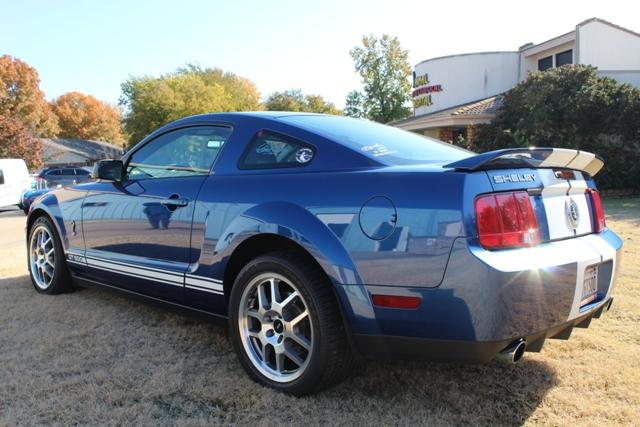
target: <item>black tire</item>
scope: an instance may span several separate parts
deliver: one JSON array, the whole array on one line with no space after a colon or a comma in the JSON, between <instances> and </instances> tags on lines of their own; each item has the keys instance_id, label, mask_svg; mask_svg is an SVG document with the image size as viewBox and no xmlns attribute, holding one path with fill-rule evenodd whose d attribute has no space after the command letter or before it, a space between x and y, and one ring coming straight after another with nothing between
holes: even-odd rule
<instances>
[{"instance_id":1,"label":"black tire","mask_svg":"<svg viewBox=\"0 0 640 427\"><path fill-rule=\"evenodd\" d=\"M27 244L29 271L32 283L37 292L45 294L53 295L72 291L73 289L69 272L66 262L62 244L55 227L49 217L43 216L37 219L30 228ZM46 286L39 284L38 278L39 273L33 271L34 265L34 254L32 248L32 241L35 237L35 235L40 229L45 229L51 238L54 258L53 263L54 267L52 276Z\"/></svg>"},{"instance_id":2,"label":"black tire","mask_svg":"<svg viewBox=\"0 0 640 427\"><path fill-rule=\"evenodd\" d=\"M229 319L231 340L242 365L251 378L262 384L289 394L300 396L315 393L340 382L348 376L354 364L354 359L340 313L337 299L325 274L315 263L303 254L295 252L280 252L264 255L252 260L241 270L235 282L230 295ZM272 273L282 276L295 285L307 309L313 332L307 365L298 377L288 382L274 381L261 372L256 366L244 346L241 333L240 316L241 305L245 291L257 278Z\"/></svg>"}]
</instances>

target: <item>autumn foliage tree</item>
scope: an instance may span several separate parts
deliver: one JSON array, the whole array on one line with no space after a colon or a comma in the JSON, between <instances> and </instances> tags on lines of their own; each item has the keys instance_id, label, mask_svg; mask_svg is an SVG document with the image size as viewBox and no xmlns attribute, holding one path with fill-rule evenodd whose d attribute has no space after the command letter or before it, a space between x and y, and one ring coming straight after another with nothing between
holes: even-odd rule
<instances>
[{"instance_id":1,"label":"autumn foliage tree","mask_svg":"<svg viewBox=\"0 0 640 427\"><path fill-rule=\"evenodd\" d=\"M157 77L146 76L130 78L121 85L122 93L119 103L126 108L124 123L125 129L130 136L129 140L130 144L136 143L149 133L161 126L174 120L190 115L213 112L245 111L261 109L260 95L255 85L247 79L215 68L203 68L196 65L188 65L173 72Z\"/></svg>"},{"instance_id":2,"label":"autumn foliage tree","mask_svg":"<svg viewBox=\"0 0 640 427\"><path fill-rule=\"evenodd\" d=\"M2 55L0 59L0 157L23 158L30 168L34 169L41 166L40 156L42 143L39 137L45 137L54 136L58 130L56 117L52 113L39 86L39 77L37 71L26 63L9 55Z\"/></svg>"},{"instance_id":3,"label":"autumn foliage tree","mask_svg":"<svg viewBox=\"0 0 640 427\"><path fill-rule=\"evenodd\" d=\"M38 138L34 137L33 133L29 127L25 125L23 121L18 118L9 116L0 116L0 158L19 158L24 159L30 169L36 169L42 166L41 155L42 141Z\"/></svg>"},{"instance_id":4,"label":"autumn foliage tree","mask_svg":"<svg viewBox=\"0 0 640 427\"><path fill-rule=\"evenodd\" d=\"M65 138L93 140L103 141L120 146L124 144L125 140L122 130L120 111L106 103L101 101L94 97L77 92L69 92L52 101L52 110L57 116L60 130L59 136Z\"/></svg>"}]
</instances>

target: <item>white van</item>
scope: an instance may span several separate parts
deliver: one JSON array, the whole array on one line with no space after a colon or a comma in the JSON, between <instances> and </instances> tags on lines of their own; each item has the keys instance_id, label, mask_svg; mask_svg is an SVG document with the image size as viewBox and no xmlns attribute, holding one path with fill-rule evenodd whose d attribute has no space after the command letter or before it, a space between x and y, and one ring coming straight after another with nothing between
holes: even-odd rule
<instances>
[{"instance_id":1,"label":"white van","mask_svg":"<svg viewBox=\"0 0 640 427\"><path fill-rule=\"evenodd\" d=\"M18 204L20 203L23 192L30 189L31 182L26 164L23 159L0 159L0 208Z\"/></svg>"}]
</instances>

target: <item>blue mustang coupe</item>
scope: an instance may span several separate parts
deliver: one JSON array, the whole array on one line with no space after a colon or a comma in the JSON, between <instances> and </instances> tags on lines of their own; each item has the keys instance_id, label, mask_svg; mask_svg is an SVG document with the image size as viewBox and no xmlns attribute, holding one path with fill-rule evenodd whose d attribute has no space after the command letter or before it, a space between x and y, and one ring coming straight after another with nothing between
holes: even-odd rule
<instances>
[{"instance_id":1,"label":"blue mustang coupe","mask_svg":"<svg viewBox=\"0 0 640 427\"><path fill-rule=\"evenodd\" d=\"M35 290L54 295L78 285L107 287L212 316L228 318L231 340L248 375L263 384L297 395L312 393L344 379L359 356L419 357L451 361L482 362L497 358L515 362L527 351L539 352L547 338L567 339L574 327L585 327L610 307L622 241L606 227L601 200L592 178L604 162L593 154L575 150L545 148L501 150L478 155L419 135L362 120L323 115L272 112L198 115L173 122L152 133L119 160L100 161L93 172L97 181L54 190L33 203L27 220L28 264Z\"/></svg>"}]
</instances>

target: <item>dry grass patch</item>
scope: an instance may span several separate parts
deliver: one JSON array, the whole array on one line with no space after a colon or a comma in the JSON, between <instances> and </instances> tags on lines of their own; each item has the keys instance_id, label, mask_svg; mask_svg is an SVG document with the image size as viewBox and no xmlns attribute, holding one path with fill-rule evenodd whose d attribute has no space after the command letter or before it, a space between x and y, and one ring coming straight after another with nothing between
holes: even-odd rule
<instances>
[{"instance_id":1,"label":"dry grass patch","mask_svg":"<svg viewBox=\"0 0 640 427\"><path fill-rule=\"evenodd\" d=\"M462 366L413 362L369 362L364 371L339 386L313 397L292 398L257 385L248 379L234 356L223 325L213 325L99 291L89 290L49 298L35 293L26 277L26 262L23 247L3 242L21 242L23 230L18 218L9 227L1 217L0 280L0 425L138 424L143 425L173 424L192 425L233 423L245 425L303 424L312 425L401 425L418 424L441 425L509 425L532 424L565 425L637 425L640 412L640 372L638 355L640 348L640 262L640 199L607 201L608 223L625 240L624 259L617 285L614 310L593 322L588 330L575 329L570 341L549 340L541 354L527 353L523 362L515 367L498 364ZM6 234L6 228L20 234L20 238Z\"/></svg>"}]
</instances>

